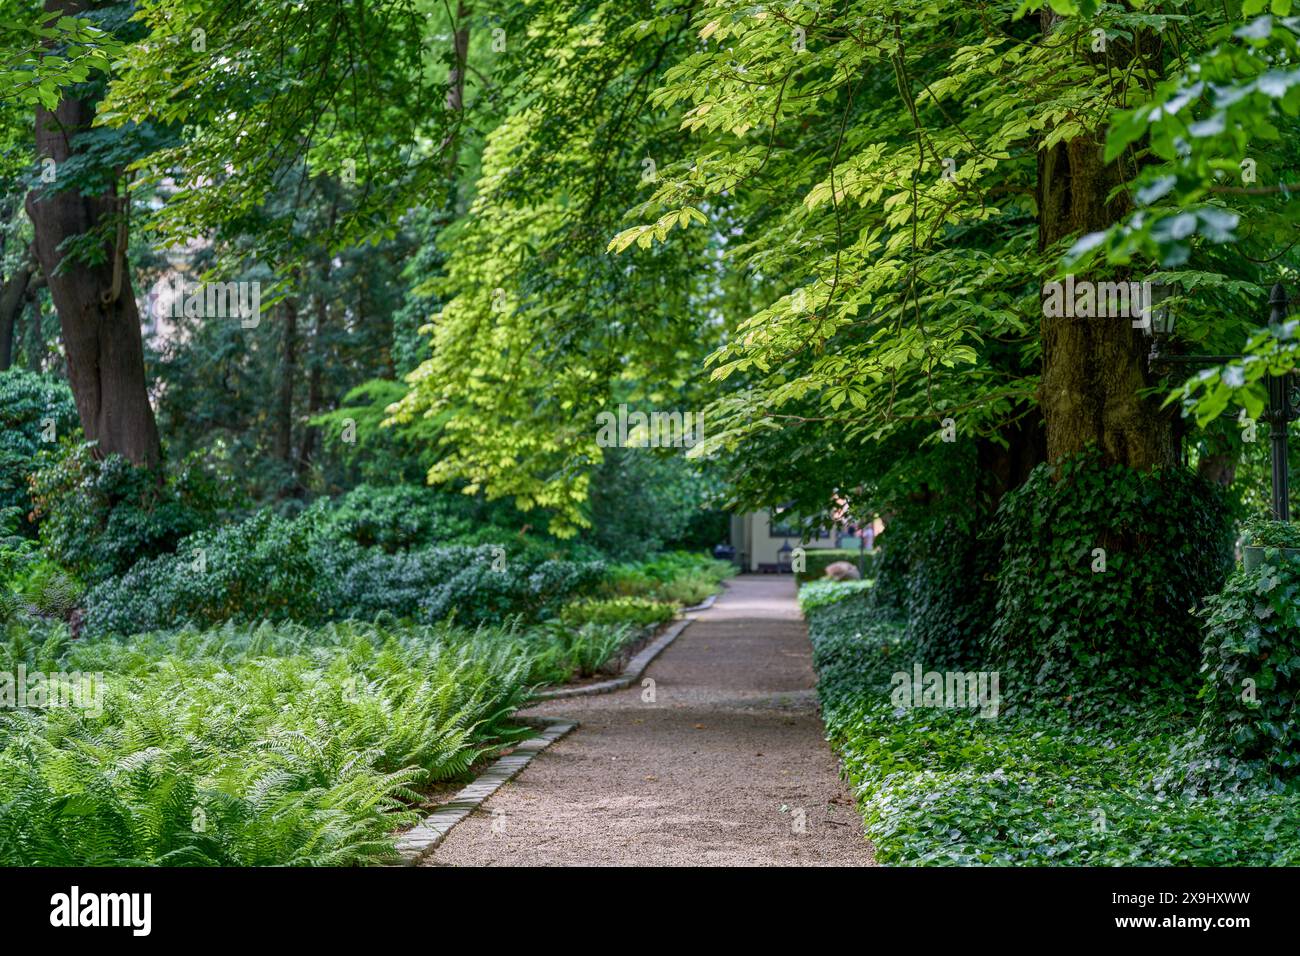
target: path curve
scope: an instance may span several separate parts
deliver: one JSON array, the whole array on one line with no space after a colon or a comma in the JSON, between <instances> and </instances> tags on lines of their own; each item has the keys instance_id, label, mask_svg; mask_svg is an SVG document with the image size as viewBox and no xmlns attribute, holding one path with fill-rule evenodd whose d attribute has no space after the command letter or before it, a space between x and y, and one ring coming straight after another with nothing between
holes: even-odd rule
<instances>
[{"instance_id":1,"label":"path curve","mask_svg":"<svg viewBox=\"0 0 1300 956\"><path fill-rule=\"evenodd\" d=\"M733 579L711 609L703 612L642 676L654 681L654 702L645 700L649 688L637 686L611 694L547 701L527 713L578 718L579 728L541 754L518 776L451 832L424 865L871 865L872 857L851 798L839 779L837 762L825 742L817 710L809 641L795 602L793 580L786 576L748 575Z\"/></svg>"}]
</instances>

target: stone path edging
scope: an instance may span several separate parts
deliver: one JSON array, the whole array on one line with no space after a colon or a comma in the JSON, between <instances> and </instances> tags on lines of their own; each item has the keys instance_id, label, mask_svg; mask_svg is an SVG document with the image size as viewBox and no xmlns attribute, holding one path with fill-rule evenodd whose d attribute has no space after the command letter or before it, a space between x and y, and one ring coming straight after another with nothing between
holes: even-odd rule
<instances>
[{"instance_id":1,"label":"stone path edging","mask_svg":"<svg viewBox=\"0 0 1300 956\"><path fill-rule=\"evenodd\" d=\"M691 613L706 610L712 607L721 592L715 592L709 596L699 604L684 608L682 613Z\"/></svg>"},{"instance_id":2,"label":"stone path edging","mask_svg":"<svg viewBox=\"0 0 1300 956\"><path fill-rule=\"evenodd\" d=\"M511 753L499 758L472 782L414 827L404 832L395 845L402 858L401 865L414 866L438 846L452 828L476 809L502 786L524 769L535 756L578 726L577 721L560 718L533 718L527 722L543 724L543 732L515 746Z\"/></svg>"}]
</instances>

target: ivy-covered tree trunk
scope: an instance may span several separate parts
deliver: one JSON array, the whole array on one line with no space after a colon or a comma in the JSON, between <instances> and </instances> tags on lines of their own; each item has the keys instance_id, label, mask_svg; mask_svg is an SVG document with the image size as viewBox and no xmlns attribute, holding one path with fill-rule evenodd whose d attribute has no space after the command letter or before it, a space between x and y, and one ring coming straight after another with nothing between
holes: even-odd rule
<instances>
[{"instance_id":1,"label":"ivy-covered tree trunk","mask_svg":"<svg viewBox=\"0 0 1300 956\"><path fill-rule=\"evenodd\" d=\"M1048 461L1056 461L1095 445L1107 462L1144 470L1176 462L1177 445L1172 415L1159 409L1160 399L1139 394L1150 385L1146 357L1151 347L1145 331L1127 317L1042 317L1041 326L1043 357L1040 400L1045 422ZM1124 190L1108 201L1108 197L1123 180L1120 165L1103 163L1103 130L1039 150L1036 192L1040 248L1046 249L1067 236L1102 230L1119 220L1127 210ZM1044 13L1044 31L1050 27L1052 13Z\"/></svg>"},{"instance_id":2,"label":"ivy-covered tree trunk","mask_svg":"<svg viewBox=\"0 0 1300 956\"><path fill-rule=\"evenodd\" d=\"M126 262L125 200L118 197L115 174L107 188L90 194L73 185L59 189L58 177L79 151L75 137L90 129L95 103L69 92L53 112L38 106L35 123L36 152L40 161L52 160L56 182L28 192L26 208L34 227L36 258L47 281L60 324L69 380L86 438L97 443L97 455L119 453L137 465L152 466L161 459L159 436L147 392L140 321ZM50 14L75 15L83 6L73 0L46 0L45 9ZM69 260L69 242L89 236L97 255Z\"/></svg>"}]
</instances>

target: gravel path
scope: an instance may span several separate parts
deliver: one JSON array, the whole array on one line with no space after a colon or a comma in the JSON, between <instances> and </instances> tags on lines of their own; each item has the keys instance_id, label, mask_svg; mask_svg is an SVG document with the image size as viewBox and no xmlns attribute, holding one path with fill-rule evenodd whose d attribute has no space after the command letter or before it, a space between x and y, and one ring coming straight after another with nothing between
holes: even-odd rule
<instances>
[{"instance_id":1,"label":"gravel path","mask_svg":"<svg viewBox=\"0 0 1300 956\"><path fill-rule=\"evenodd\" d=\"M824 740L816 703L807 632L795 604L792 578L754 574L733 579L712 609L703 612L647 670L654 688L636 687L610 694L548 701L529 713L575 717L582 725L533 761L525 771L452 831L425 865L870 865L874 861L849 795L838 779L837 763Z\"/></svg>"}]
</instances>

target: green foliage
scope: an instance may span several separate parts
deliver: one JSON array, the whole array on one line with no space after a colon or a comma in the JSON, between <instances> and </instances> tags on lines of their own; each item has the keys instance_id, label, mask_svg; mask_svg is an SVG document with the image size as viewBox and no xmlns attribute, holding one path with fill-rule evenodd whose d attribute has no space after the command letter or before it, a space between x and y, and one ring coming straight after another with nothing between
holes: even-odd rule
<instances>
[{"instance_id":1,"label":"green foliage","mask_svg":"<svg viewBox=\"0 0 1300 956\"><path fill-rule=\"evenodd\" d=\"M869 595L861 594L810 612L810 628L825 723L855 792L879 863L920 865L1296 865L1300 860L1300 793L1244 778L1201 746L1189 698L1173 700L1161 695L1131 693L1112 696L1091 722L1075 722L1057 706L1010 706L991 719L965 708L896 708L891 700L892 675L925 660L896 624L872 612ZM1190 771L1205 767L1208 783L1199 785Z\"/></svg>"},{"instance_id":2,"label":"green foliage","mask_svg":"<svg viewBox=\"0 0 1300 956\"><path fill-rule=\"evenodd\" d=\"M560 612L560 621L569 625L601 624L612 625L626 624L638 628L651 628L671 620L675 613L674 605L642 598L620 597L616 598L583 601L566 605Z\"/></svg>"},{"instance_id":3,"label":"green foliage","mask_svg":"<svg viewBox=\"0 0 1300 956\"><path fill-rule=\"evenodd\" d=\"M265 509L244 521L191 534L180 542L175 553L139 560L124 575L99 582L86 596L86 627L88 632L129 634L189 624L206 626L230 620L246 622L259 620L315 622L328 619L336 607L335 584L313 549L314 529L310 520L286 520Z\"/></svg>"},{"instance_id":4,"label":"green foliage","mask_svg":"<svg viewBox=\"0 0 1300 956\"><path fill-rule=\"evenodd\" d=\"M1300 548L1300 530L1293 523L1261 518L1256 518L1247 522L1244 529L1243 544L1246 546L1272 548Z\"/></svg>"},{"instance_id":5,"label":"green foliage","mask_svg":"<svg viewBox=\"0 0 1300 956\"><path fill-rule=\"evenodd\" d=\"M40 522L42 547L55 559L92 584L128 570L137 560L173 552L181 539L212 523L231 502L231 488L211 477L197 459L192 457L170 472L138 468L119 455L97 460L89 444L65 442L56 454L46 458L31 479L33 513Z\"/></svg>"},{"instance_id":6,"label":"green foliage","mask_svg":"<svg viewBox=\"0 0 1300 956\"><path fill-rule=\"evenodd\" d=\"M609 568L601 585L602 591L613 596L644 597L654 601L693 606L717 591L722 581L735 574L735 567L729 562L719 561L702 554L678 551L665 553L643 561L614 565Z\"/></svg>"},{"instance_id":7,"label":"green foliage","mask_svg":"<svg viewBox=\"0 0 1300 956\"><path fill-rule=\"evenodd\" d=\"M36 13L34 6L22 7L22 19L16 19L8 10L0 32L0 68L4 71L6 86L0 96L0 100L14 100L28 107L39 104L52 111L59 105L62 89L86 82L93 74L108 71L110 60L122 53L122 44L89 18L61 14L57 11Z\"/></svg>"},{"instance_id":8,"label":"green foliage","mask_svg":"<svg viewBox=\"0 0 1300 956\"><path fill-rule=\"evenodd\" d=\"M537 656L538 666L544 669L544 675L537 683L562 684L576 677L586 678L609 669L621 659L621 650L643 632L639 626L613 622L579 622L562 620L549 622L538 630L541 637L534 637L530 643L529 652Z\"/></svg>"},{"instance_id":9,"label":"green foliage","mask_svg":"<svg viewBox=\"0 0 1300 956\"><path fill-rule=\"evenodd\" d=\"M42 448L52 447L43 440L43 433L56 439L75 434L79 427L77 415L71 392L65 383L18 368L0 371L0 508L19 508L24 519L22 527L29 528L25 518L33 508L27 480L38 469L37 454Z\"/></svg>"},{"instance_id":10,"label":"green foliage","mask_svg":"<svg viewBox=\"0 0 1300 956\"><path fill-rule=\"evenodd\" d=\"M1004 498L989 534L1002 545L997 587L997 614L987 647L993 658L1040 694L1073 698L1078 705L1095 701L1104 689L1162 686L1177 694L1194 678L1199 657L1200 629L1192 610L1220 588L1230 562L1231 517L1222 492L1181 467L1145 473L1102 465L1093 457L1081 456L1054 468L1039 466L1024 485Z\"/></svg>"},{"instance_id":11,"label":"green foliage","mask_svg":"<svg viewBox=\"0 0 1300 956\"><path fill-rule=\"evenodd\" d=\"M355 475L365 484L386 485L397 481L414 484L422 481L435 460L432 450L440 430L436 420L420 419L413 422L385 427L389 407L401 400L409 389L403 383L382 379L372 379L354 387L343 396L337 409L317 415L311 423L322 429L329 453L340 461L347 473ZM345 432L352 438L345 442Z\"/></svg>"},{"instance_id":12,"label":"green foliage","mask_svg":"<svg viewBox=\"0 0 1300 956\"><path fill-rule=\"evenodd\" d=\"M337 575L335 615L369 620L383 613L432 623L451 616L464 623L500 622L518 616L533 621L555 614L563 602L596 587L604 568L600 563L557 560L530 561L510 554L504 547L486 545L474 547L460 545L393 554L378 552L353 556Z\"/></svg>"},{"instance_id":13,"label":"green foliage","mask_svg":"<svg viewBox=\"0 0 1300 956\"><path fill-rule=\"evenodd\" d=\"M436 507L411 521L376 504L401 502L407 491L366 489L335 512L328 506L311 509L292 520L265 508L242 521L198 532L179 541L175 553L140 560L121 576L101 581L87 595L85 625L89 633L135 633L184 625L209 626L224 622L285 621L316 623L347 618L371 620L380 615L431 623L453 616L465 623L501 622L517 616L532 621L553 615L565 601L594 589L605 569L600 561L554 560L502 545L459 545L403 549L436 532L445 515ZM355 537L373 537L376 547L362 548ZM438 496L422 489L412 493L437 503Z\"/></svg>"},{"instance_id":14,"label":"green foliage","mask_svg":"<svg viewBox=\"0 0 1300 956\"><path fill-rule=\"evenodd\" d=\"M725 516L706 508L709 492L718 493L717 481L704 466L679 454L659 454L645 448L605 448L604 460L591 479L589 540L612 558L629 562L690 541L709 548L726 538Z\"/></svg>"},{"instance_id":15,"label":"green foliage","mask_svg":"<svg viewBox=\"0 0 1300 956\"><path fill-rule=\"evenodd\" d=\"M388 553L447 542L469 533L473 527L468 515L471 503L463 498L417 486L399 485L384 487L362 484L338 499L321 501L316 507L322 512L322 533L332 538L349 541L365 548L376 547Z\"/></svg>"},{"instance_id":16,"label":"green foliage","mask_svg":"<svg viewBox=\"0 0 1300 956\"><path fill-rule=\"evenodd\" d=\"M1300 556L1276 549L1294 546L1295 532L1290 527L1285 535L1272 528L1263 564L1250 571L1237 570L1220 593L1210 599L1205 610L1206 630L1202 652L1204 714L1202 726L1207 736L1238 760L1261 761L1269 773L1287 777L1295 777L1300 760Z\"/></svg>"},{"instance_id":17,"label":"green foliage","mask_svg":"<svg viewBox=\"0 0 1300 956\"><path fill-rule=\"evenodd\" d=\"M842 601L854 595L871 589L873 582L869 580L854 580L838 581L824 578L811 581L802 585L798 592L798 600L801 610L806 614L813 610L822 608Z\"/></svg>"},{"instance_id":18,"label":"green foliage","mask_svg":"<svg viewBox=\"0 0 1300 956\"><path fill-rule=\"evenodd\" d=\"M0 713L0 860L6 865L340 865L392 861L394 830L418 817L409 808L427 783L461 776L492 744L518 737L504 722L523 701L534 656L522 635L438 628L390 629L345 624L319 630L263 627L145 635L128 642L96 641L72 643L57 664L66 672L103 673L101 697L87 696L94 706Z\"/></svg>"},{"instance_id":19,"label":"green foliage","mask_svg":"<svg viewBox=\"0 0 1300 956\"><path fill-rule=\"evenodd\" d=\"M56 563L44 557L34 557L10 580L14 594L30 613L68 621L84 593L84 587L77 579Z\"/></svg>"}]
</instances>

